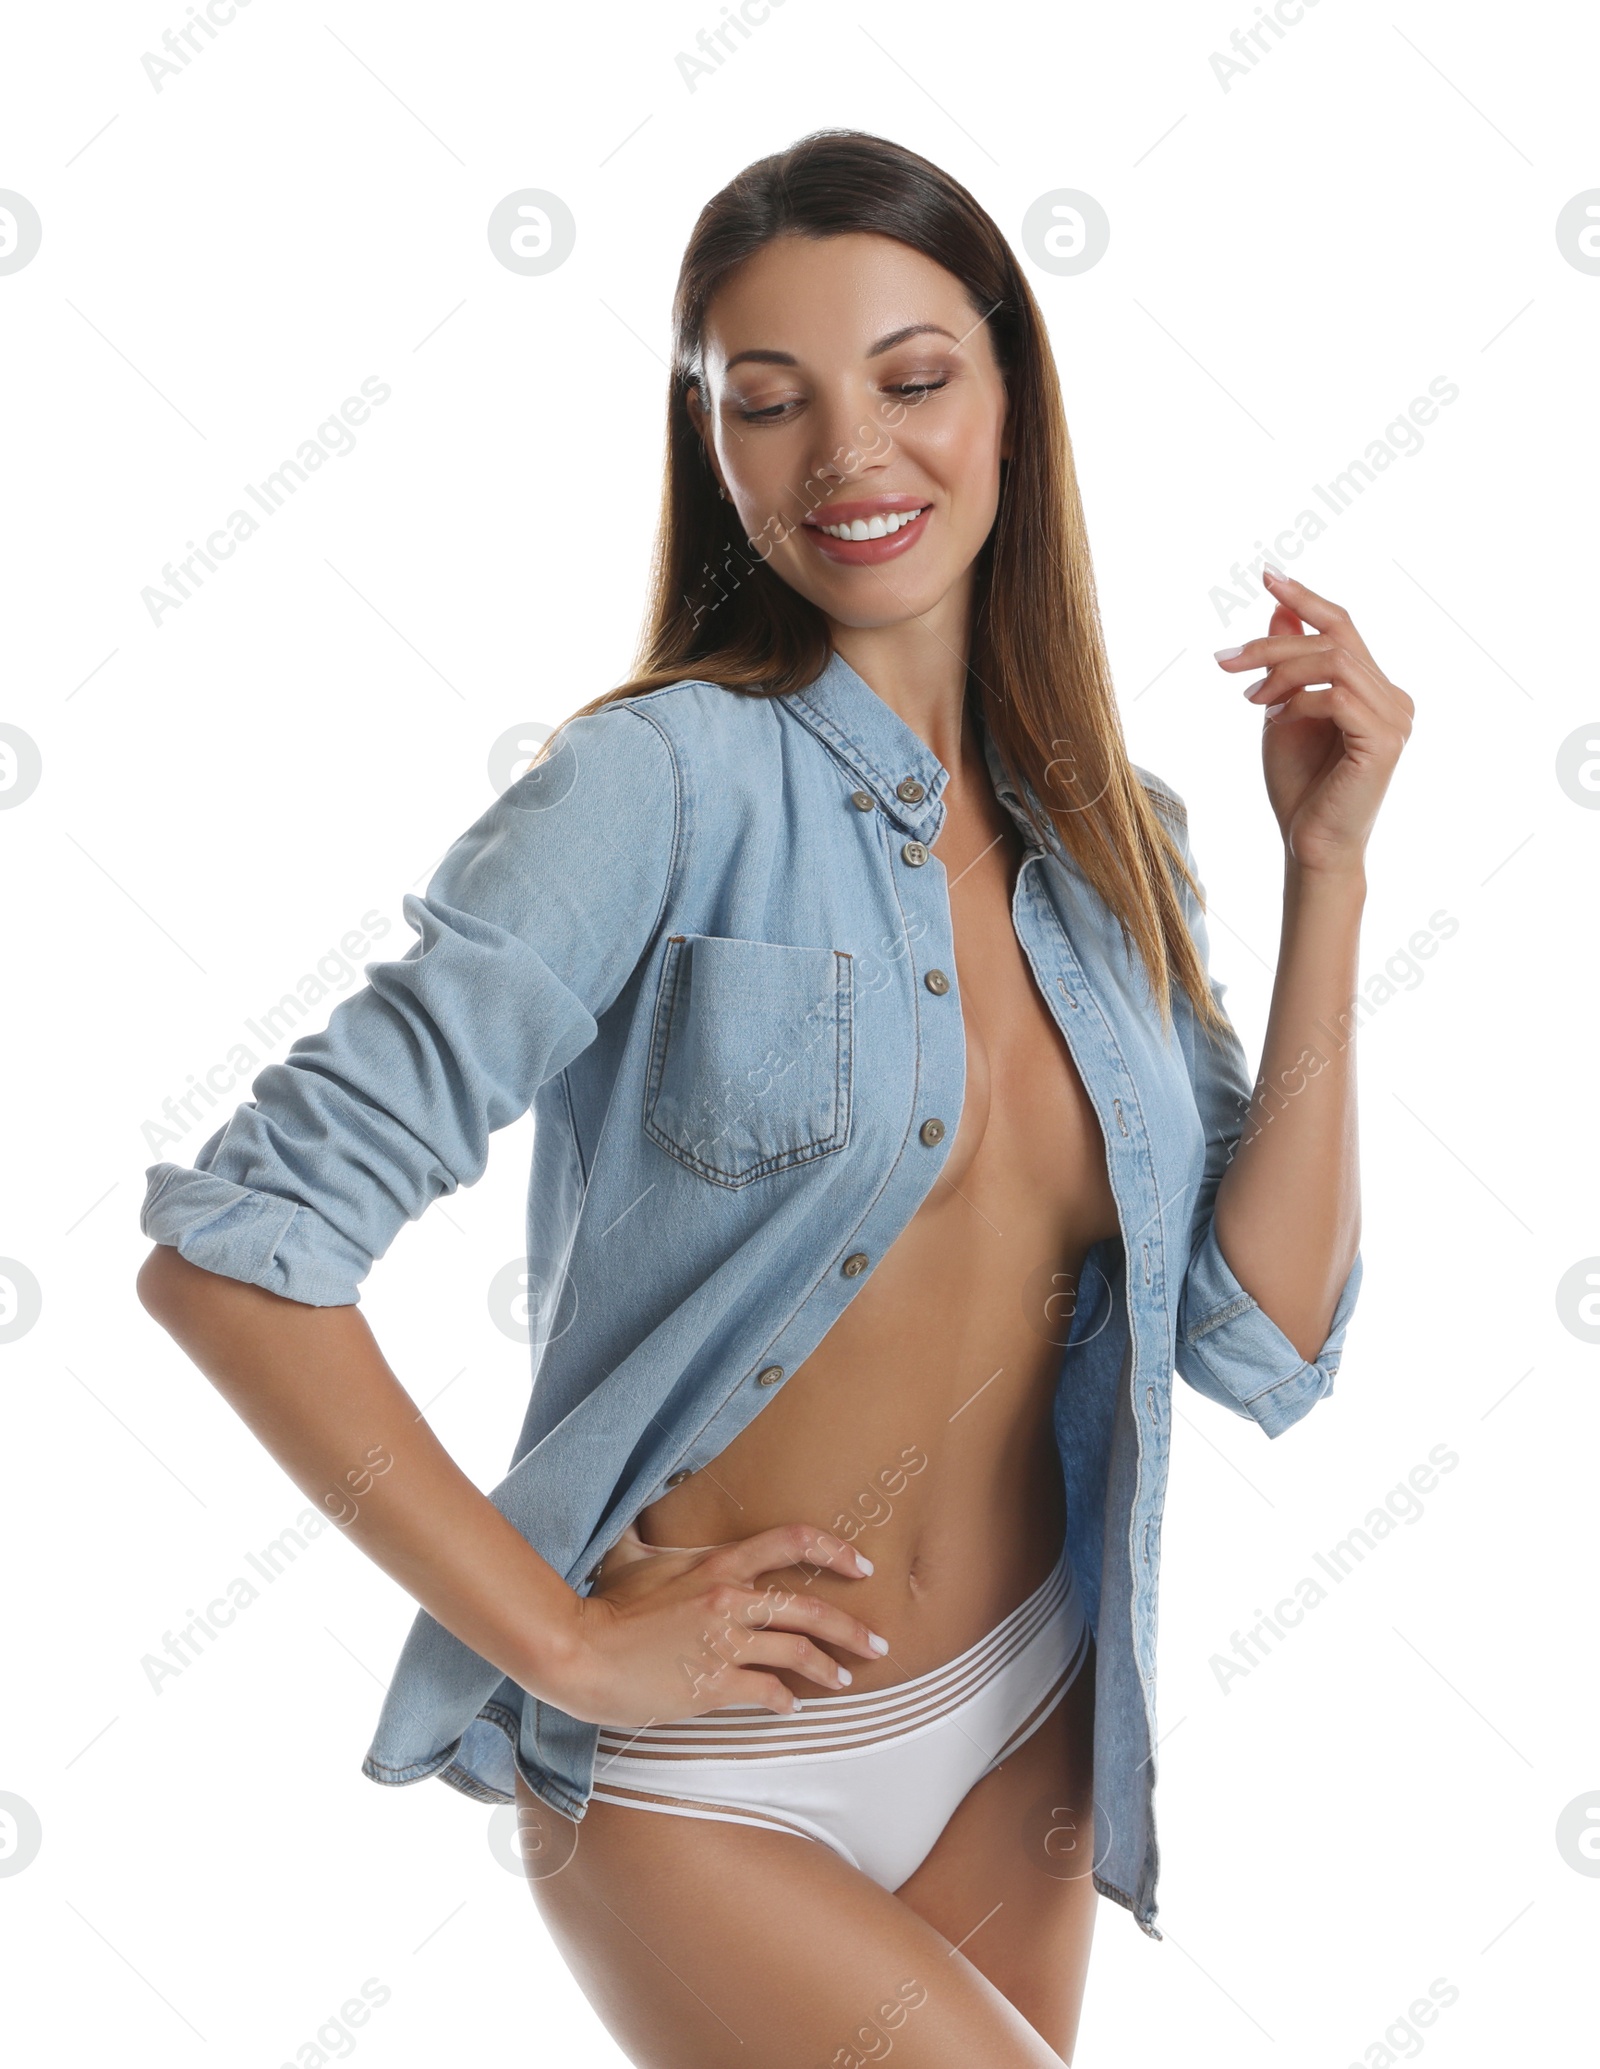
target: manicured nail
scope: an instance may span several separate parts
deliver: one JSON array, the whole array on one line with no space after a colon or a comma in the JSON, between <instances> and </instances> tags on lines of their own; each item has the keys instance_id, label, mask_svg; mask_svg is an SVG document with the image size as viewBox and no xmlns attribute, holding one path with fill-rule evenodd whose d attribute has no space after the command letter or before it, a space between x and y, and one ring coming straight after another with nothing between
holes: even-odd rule
<instances>
[{"instance_id":1,"label":"manicured nail","mask_svg":"<svg viewBox=\"0 0 1600 2069\"><path fill-rule=\"evenodd\" d=\"M1272 581L1284 581L1289 579L1279 570L1269 565L1263 568L1264 579Z\"/></svg>"},{"instance_id":2,"label":"manicured nail","mask_svg":"<svg viewBox=\"0 0 1600 2069\"><path fill-rule=\"evenodd\" d=\"M868 1635L870 1644L874 1651L881 1655L888 1653L889 1647L887 1639L875 1633L869 1631Z\"/></svg>"},{"instance_id":3,"label":"manicured nail","mask_svg":"<svg viewBox=\"0 0 1600 2069\"><path fill-rule=\"evenodd\" d=\"M1252 698L1265 683L1268 678L1264 675L1249 683L1243 687L1242 695L1247 698Z\"/></svg>"},{"instance_id":4,"label":"manicured nail","mask_svg":"<svg viewBox=\"0 0 1600 2069\"><path fill-rule=\"evenodd\" d=\"M854 1678L849 1670L841 1665L837 1669L839 1681L843 1684L849 1685Z\"/></svg>"},{"instance_id":5,"label":"manicured nail","mask_svg":"<svg viewBox=\"0 0 1600 2069\"><path fill-rule=\"evenodd\" d=\"M870 1575L874 1570L873 1564L864 1554L857 1550L855 1555L862 1573Z\"/></svg>"},{"instance_id":6,"label":"manicured nail","mask_svg":"<svg viewBox=\"0 0 1600 2069\"><path fill-rule=\"evenodd\" d=\"M1243 651L1242 644L1215 651L1214 658L1219 662L1237 658Z\"/></svg>"}]
</instances>

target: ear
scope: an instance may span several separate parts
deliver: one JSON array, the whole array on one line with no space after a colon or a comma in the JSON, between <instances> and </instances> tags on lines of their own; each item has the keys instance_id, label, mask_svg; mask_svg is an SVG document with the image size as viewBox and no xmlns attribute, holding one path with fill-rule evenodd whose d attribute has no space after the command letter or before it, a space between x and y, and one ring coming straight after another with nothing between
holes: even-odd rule
<instances>
[{"instance_id":1,"label":"ear","mask_svg":"<svg viewBox=\"0 0 1600 2069\"><path fill-rule=\"evenodd\" d=\"M711 431L711 419L705 407L699 385L691 381L685 389L685 404L692 424L700 437L703 457L720 493L726 497L726 486L722 479L712 446Z\"/></svg>"}]
</instances>

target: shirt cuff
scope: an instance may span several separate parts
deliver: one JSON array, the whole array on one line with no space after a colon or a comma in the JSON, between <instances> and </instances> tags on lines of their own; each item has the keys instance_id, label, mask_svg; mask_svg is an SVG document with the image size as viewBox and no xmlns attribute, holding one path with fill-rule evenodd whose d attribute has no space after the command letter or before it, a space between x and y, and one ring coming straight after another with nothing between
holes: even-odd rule
<instances>
[{"instance_id":1,"label":"shirt cuff","mask_svg":"<svg viewBox=\"0 0 1600 2069\"><path fill-rule=\"evenodd\" d=\"M372 1259L302 1202L243 1186L213 1173L166 1162L146 1167L147 1192L140 1214L140 1228L151 1240L171 1245L198 1267L260 1287L282 1297L315 1307L359 1304L357 1283L371 1267Z\"/></svg>"},{"instance_id":2,"label":"shirt cuff","mask_svg":"<svg viewBox=\"0 0 1600 2069\"><path fill-rule=\"evenodd\" d=\"M1186 1280L1176 1363L1181 1374L1198 1392L1256 1421L1269 1437L1276 1437L1295 1424L1334 1387L1348 1324L1358 1295L1364 1265L1358 1251L1337 1302L1327 1338L1313 1361L1305 1360L1287 1336L1241 1285L1220 1249L1213 1222L1195 1251Z\"/></svg>"}]
</instances>

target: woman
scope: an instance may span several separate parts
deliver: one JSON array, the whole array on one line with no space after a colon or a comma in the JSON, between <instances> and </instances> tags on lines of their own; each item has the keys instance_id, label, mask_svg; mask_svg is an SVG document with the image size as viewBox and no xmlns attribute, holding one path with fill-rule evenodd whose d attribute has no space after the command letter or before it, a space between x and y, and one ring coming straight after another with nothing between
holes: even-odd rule
<instances>
[{"instance_id":1,"label":"woman","mask_svg":"<svg viewBox=\"0 0 1600 2069\"><path fill-rule=\"evenodd\" d=\"M1258 679L1268 793L1285 839L1284 930L1260 1078L1253 1084L1214 983L1181 800L1126 758L1098 626L1083 520L1042 317L1002 235L965 189L907 150L852 132L820 134L748 169L704 209L679 279L663 528L641 673L575 715L403 905L421 940L271 1067L190 1168L151 1166L141 1297L286 1466L421 1603L364 1771L390 1785L436 1774L478 1800L516 1803L542 1918L621 2046L648 2065L850 2062L896 2046L906 2064L1071 2060L1098 1889L1154 1931L1154 1600L1173 1373L1276 1436L1329 1391L1360 1279L1354 1083L1348 1036L1368 834L1412 718L1341 609L1270 570L1271 632L1217 659ZM535 1389L508 1478L486 1497L444 1455L358 1317L356 1285L405 1220L484 1169L488 1134L533 1106L536 1128L528 1227Z\"/></svg>"}]
</instances>

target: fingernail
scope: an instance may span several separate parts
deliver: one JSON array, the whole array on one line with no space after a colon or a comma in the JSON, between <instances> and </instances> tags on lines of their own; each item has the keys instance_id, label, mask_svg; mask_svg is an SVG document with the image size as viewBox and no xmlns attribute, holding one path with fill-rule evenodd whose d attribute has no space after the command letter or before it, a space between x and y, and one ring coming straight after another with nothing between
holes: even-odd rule
<instances>
[{"instance_id":1,"label":"fingernail","mask_svg":"<svg viewBox=\"0 0 1600 2069\"><path fill-rule=\"evenodd\" d=\"M1264 579L1279 581L1289 579L1279 570L1269 565L1263 568Z\"/></svg>"},{"instance_id":2,"label":"fingernail","mask_svg":"<svg viewBox=\"0 0 1600 2069\"><path fill-rule=\"evenodd\" d=\"M857 1550L855 1555L862 1573L870 1575L874 1570L873 1564L864 1554Z\"/></svg>"},{"instance_id":3,"label":"fingernail","mask_svg":"<svg viewBox=\"0 0 1600 2069\"><path fill-rule=\"evenodd\" d=\"M838 1677L840 1682L847 1685L851 1683L853 1679L852 1673L842 1665L838 1667Z\"/></svg>"},{"instance_id":4,"label":"fingernail","mask_svg":"<svg viewBox=\"0 0 1600 2069\"><path fill-rule=\"evenodd\" d=\"M1242 693L1245 698L1251 698L1262 688L1268 678L1264 675L1244 685Z\"/></svg>"},{"instance_id":5,"label":"fingernail","mask_svg":"<svg viewBox=\"0 0 1600 2069\"><path fill-rule=\"evenodd\" d=\"M1242 644L1215 651L1214 658L1219 662L1237 658L1243 651Z\"/></svg>"},{"instance_id":6,"label":"fingernail","mask_svg":"<svg viewBox=\"0 0 1600 2069\"><path fill-rule=\"evenodd\" d=\"M873 1632L869 1632L869 1642L874 1651L880 1654L887 1654L889 1647L887 1639Z\"/></svg>"}]
</instances>

